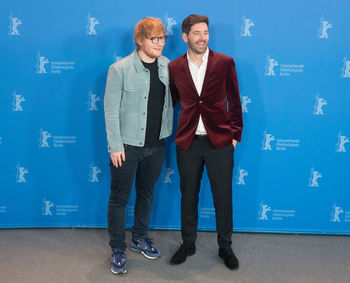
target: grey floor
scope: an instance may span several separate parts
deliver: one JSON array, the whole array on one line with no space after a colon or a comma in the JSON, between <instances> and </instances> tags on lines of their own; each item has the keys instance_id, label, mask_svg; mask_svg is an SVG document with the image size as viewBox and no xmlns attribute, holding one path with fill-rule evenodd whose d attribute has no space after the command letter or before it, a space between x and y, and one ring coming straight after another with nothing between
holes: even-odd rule
<instances>
[{"instance_id":1,"label":"grey floor","mask_svg":"<svg viewBox=\"0 0 350 283\"><path fill-rule=\"evenodd\" d=\"M148 260L141 255L128 251L128 273L124 275L113 275L109 270L109 261L108 236L106 230L82 229L11 229L9 230L0 230L0 282L115 282L119 281L130 282L277 282L350 282L350 238L338 236L318 236L233 233L234 250L240 261L240 269L235 271L228 270L217 255L216 234L209 232L200 232L197 241L197 253L180 266L169 266L170 257L177 248L180 242L180 233L176 231L151 231L150 235L162 253L161 259L153 260ZM130 230L126 234L130 239Z\"/></svg>"}]
</instances>

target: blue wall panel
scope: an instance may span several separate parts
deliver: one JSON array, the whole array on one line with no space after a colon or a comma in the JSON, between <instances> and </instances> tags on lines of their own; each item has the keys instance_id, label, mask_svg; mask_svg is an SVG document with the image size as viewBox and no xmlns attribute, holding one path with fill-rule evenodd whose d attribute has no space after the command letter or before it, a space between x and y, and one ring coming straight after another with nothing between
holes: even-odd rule
<instances>
[{"instance_id":1,"label":"blue wall panel","mask_svg":"<svg viewBox=\"0 0 350 283\"><path fill-rule=\"evenodd\" d=\"M133 27L144 16L160 17L165 23L169 37L163 54L172 60L186 51L186 45L181 38L181 22L187 15L194 13L207 15L210 20L210 48L233 57L236 63L244 115L244 127L242 141L236 148L233 185L234 231L323 233L350 234L350 154L350 55L349 36L350 24L346 12L350 10L349 1L279 1L275 0L221 1L132 1L79 1L57 0L36 2L13 0L0 3L0 56L1 60L0 77L0 228L25 227L106 227L110 178L103 109L104 91L108 66L133 51ZM151 228L174 229L180 228L180 201L179 184L173 136L167 140L164 168L156 186ZM215 217L208 178L204 176L201 188L199 229L215 230ZM127 226L132 226L134 193L127 208ZM180 108L175 109L175 129Z\"/></svg>"}]
</instances>

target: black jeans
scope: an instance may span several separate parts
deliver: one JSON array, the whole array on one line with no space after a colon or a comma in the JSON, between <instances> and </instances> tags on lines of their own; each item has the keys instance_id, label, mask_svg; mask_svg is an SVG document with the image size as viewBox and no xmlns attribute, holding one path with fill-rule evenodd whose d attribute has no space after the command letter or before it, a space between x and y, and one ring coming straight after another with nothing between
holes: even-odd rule
<instances>
[{"instance_id":1,"label":"black jeans","mask_svg":"<svg viewBox=\"0 0 350 283\"><path fill-rule=\"evenodd\" d=\"M121 167L115 167L110 161L111 179L111 192L108 205L108 229L110 240L110 248L125 251L127 246L125 239L125 211L133 184L136 175L135 183L136 197L134 212L134 225L132 229L132 238L136 240L147 237L147 233L153 200L153 188L161 172L164 156L164 146L156 147L140 147L125 145L125 160Z\"/></svg>"},{"instance_id":2,"label":"black jeans","mask_svg":"<svg viewBox=\"0 0 350 283\"><path fill-rule=\"evenodd\" d=\"M205 163L210 181L214 203L216 218L216 225L218 236L217 240L220 248L230 248L232 243L231 239L233 227L232 210L232 192L233 160L234 146L231 144L223 148L214 148L207 136L196 136L190 148L185 150L177 146L177 160L180 177L180 187L182 196L181 201L181 233L184 244L191 244L195 243L197 236L198 214L198 204L201 179Z\"/></svg>"}]
</instances>

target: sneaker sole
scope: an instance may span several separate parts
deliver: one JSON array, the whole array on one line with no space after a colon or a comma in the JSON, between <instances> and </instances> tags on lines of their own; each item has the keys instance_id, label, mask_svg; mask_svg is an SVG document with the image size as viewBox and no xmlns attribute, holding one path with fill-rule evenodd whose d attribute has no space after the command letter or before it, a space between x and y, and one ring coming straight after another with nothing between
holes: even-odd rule
<instances>
[{"instance_id":1,"label":"sneaker sole","mask_svg":"<svg viewBox=\"0 0 350 283\"><path fill-rule=\"evenodd\" d=\"M145 252L132 247L129 249L134 252L143 254L145 258L153 260L159 258L160 256L161 255L154 257L150 256L145 253Z\"/></svg>"},{"instance_id":2,"label":"sneaker sole","mask_svg":"<svg viewBox=\"0 0 350 283\"><path fill-rule=\"evenodd\" d=\"M112 273L117 275L118 274L123 274L127 273L127 270L123 270L118 272L116 272L111 269L111 271Z\"/></svg>"}]
</instances>

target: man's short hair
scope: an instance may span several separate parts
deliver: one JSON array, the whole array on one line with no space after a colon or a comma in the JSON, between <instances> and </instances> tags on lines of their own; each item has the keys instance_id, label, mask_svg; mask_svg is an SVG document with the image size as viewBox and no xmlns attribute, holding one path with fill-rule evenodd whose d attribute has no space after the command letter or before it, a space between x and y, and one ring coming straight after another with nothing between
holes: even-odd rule
<instances>
[{"instance_id":1,"label":"man's short hair","mask_svg":"<svg viewBox=\"0 0 350 283\"><path fill-rule=\"evenodd\" d=\"M134 29L134 41L138 49L140 48L139 43L140 42L142 42L144 38L157 36L165 34L165 28L163 24L160 19L151 17L146 17L139 21L136 25Z\"/></svg>"},{"instance_id":2,"label":"man's short hair","mask_svg":"<svg viewBox=\"0 0 350 283\"><path fill-rule=\"evenodd\" d=\"M191 14L183 20L182 25L182 32L188 34L189 34L190 30L192 26L198 23L206 23L209 28L209 21L207 16L201 15Z\"/></svg>"}]
</instances>

